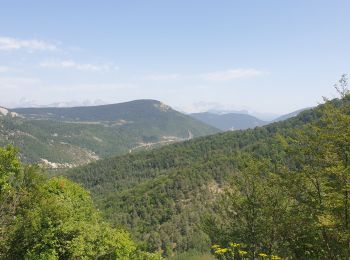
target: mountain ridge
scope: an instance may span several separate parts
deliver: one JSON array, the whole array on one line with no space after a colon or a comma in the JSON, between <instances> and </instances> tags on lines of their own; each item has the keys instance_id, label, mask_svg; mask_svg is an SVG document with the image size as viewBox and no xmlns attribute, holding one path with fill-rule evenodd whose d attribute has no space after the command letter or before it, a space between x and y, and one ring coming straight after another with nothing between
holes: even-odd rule
<instances>
[{"instance_id":1,"label":"mountain ridge","mask_svg":"<svg viewBox=\"0 0 350 260\"><path fill-rule=\"evenodd\" d=\"M285 120L296 116L307 109L311 109L311 107L305 108L297 110L287 114L282 115L272 120L263 120L258 117L251 114L247 111L243 112L214 112L210 110L206 112L193 113L189 114L191 116L207 124L217 128L223 131L234 130L245 130L250 128L254 128L259 126L263 126L268 124Z\"/></svg>"},{"instance_id":2,"label":"mountain ridge","mask_svg":"<svg viewBox=\"0 0 350 260\"><path fill-rule=\"evenodd\" d=\"M218 130L186 115L180 113L159 101L153 100L137 100L116 104L84 107L62 108L26 108L8 109L9 113L15 113L19 116L0 116L0 144L11 143L20 148L22 159L27 162L39 162L51 166L63 167L68 164L72 167L89 162L98 158L131 152L136 150L148 149L169 143L182 141L194 137L216 133Z\"/></svg>"}]
</instances>

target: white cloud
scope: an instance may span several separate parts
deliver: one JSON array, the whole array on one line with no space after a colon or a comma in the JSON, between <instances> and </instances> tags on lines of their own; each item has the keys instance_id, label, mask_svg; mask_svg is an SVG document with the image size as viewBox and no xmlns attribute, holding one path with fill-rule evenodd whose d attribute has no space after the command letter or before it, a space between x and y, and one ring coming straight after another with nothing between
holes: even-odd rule
<instances>
[{"instance_id":1,"label":"white cloud","mask_svg":"<svg viewBox=\"0 0 350 260\"><path fill-rule=\"evenodd\" d=\"M224 81L242 78L249 78L258 76L266 74L265 73L265 72L255 69L229 69L231 70L220 71L203 74L200 75L200 78L209 81Z\"/></svg>"},{"instance_id":2,"label":"white cloud","mask_svg":"<svg viewBox=\"0 0 350 260\"><path fill-rule=\"evenodd\" d=\"M73 60L64 60L60 61L47 61L40 63L40 67L47 68L69 69L72 69L84 71L93 71L97 72L106 71L119 70L119 67L112 64L100 64L82 63L76 62Z\"/></svg>"},{"instance_id":3,"label":"white cloud","mask_svg":"<svg viewBox=\"0 0 350 260\"><path fill-rule=\"evenodd\" d=\"M175 80L180 78L180 75L178 74L156 74L152 75L149 75L144 78L146 80L160 81L165 80Z\"/></svg>"},{"instance_id":4,"label":"white cloud","mask_svg":"<svg viewBox=\"0 0 350 260\"><path fill-rule=\"evenodd\" d=\"M40 40L35 39L23 40L15 38L7 37L0 37L0 50L6 51L19 50L26 50L31 52L36 51L52 51L59 50L57 46L51 43Z\"/></svg>"}]
</instances>

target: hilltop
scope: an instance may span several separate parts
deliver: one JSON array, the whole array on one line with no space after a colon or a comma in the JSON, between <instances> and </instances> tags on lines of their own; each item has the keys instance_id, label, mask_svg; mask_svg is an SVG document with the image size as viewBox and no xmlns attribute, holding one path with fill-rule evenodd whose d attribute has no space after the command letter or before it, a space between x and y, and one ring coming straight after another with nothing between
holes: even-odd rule
<instances>
[{"instance_id":1,"label":"hilltop","mask_svg":"<svg viewBox=\"0 0 350 260\"><path fill-rule=\"evenodd\" d=\"M25 162L38 162L52 168L61 168L72 167L90 162L99 158L131 152L189 139L218 132L219 130L204 124L186 115L179 113L168 106L156 100L137 100L118 104L83 107L59 108L54 107L48 108L24 108L8 109L2 108L0 119L0 145L11 143L20 149L21 157Z\"/></svg>"}]
</instances>

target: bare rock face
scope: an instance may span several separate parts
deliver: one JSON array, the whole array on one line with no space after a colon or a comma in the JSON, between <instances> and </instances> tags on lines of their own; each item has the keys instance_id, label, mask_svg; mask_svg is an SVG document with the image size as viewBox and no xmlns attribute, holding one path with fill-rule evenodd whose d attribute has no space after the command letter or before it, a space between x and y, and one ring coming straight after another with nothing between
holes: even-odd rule
<instances>
[{"instance_id":1,"label":"bare rock face","mask_svg":"<svg viewBox=\"0 0 350 260\"><path fill-rule=\"evenodd\" d=\"M6 116L9 112L6 108L0 107L0 116Z\"/></svg>"},{"instance_id":2,"label":"bare rock face","mask_svg":"<svg viewBox=\"0 0 350 260\"><path fill-rule=\"evenodd\" d=\"M9 110L3 107L0 107L0 116L6 116L17 117L21 117L18 113L9 111Z\"/></svg>"},{"instance_id":3,"label":"bare rock face","mask_svg":"<svg viewBox=\"0 0 350 260\"><path fill-rule=\"evenodd\" d=\"M165 112L166 112L171 109L171 107L161 102L158 104L154 104L154 107L158 108L160 111Z\"/></svg>"}]
</instances>

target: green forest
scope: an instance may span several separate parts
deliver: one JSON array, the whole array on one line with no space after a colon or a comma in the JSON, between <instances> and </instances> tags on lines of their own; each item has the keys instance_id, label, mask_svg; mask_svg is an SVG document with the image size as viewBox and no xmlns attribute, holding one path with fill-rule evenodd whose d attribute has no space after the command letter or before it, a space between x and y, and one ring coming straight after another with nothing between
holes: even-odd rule
<instances>
[{"instance_id":1,"label":"green forest","mask_svg":"<svg viewBox=\"0 0 350 260\"><path fill-rule=\"evenodd\" d=\"M194 137L202 136L217 133L219 130L174 110L158 101L152 100L138 100L119 104L85 107L61 108L24 108L8 110L14 113L21 113L16 116L7 115L3 116L0 112L0 146L11 144L19 148L19 155L22 161L29 163L41 163L45 160L57 164L61 169L81 165L98 159L139 150L142 150L142 146L148 147L155 147L184 140L189 138L189 132Z\"/></svg>"},{"instance_id":2,"label":"green forest","mask_svg":"<svg viewBox=\"0 0 350 260\"><path fill-rule=\"evenodd\" d=\"M142 151L100 160L59 174L49 174L36 165L21 163L17 148L6 146L0 150L0 259L9 259L205 259L350 259L350 96L347 78L345 74L336 85L339 97L331 100L326 99L316 108L307 110L288 120L253 129L225 132L165 146L148 151Z\"/></svg>"},{"instance_id":3,"label":"green forest","mask_svg":"<svg viewBox=\"0 0 350 260\"><path fill-rule=\"evenodd\" d=\"M84 167L71 170L64 175L81 184L92 192L92 196L106 219L117 225L125 226L142 245L147 250L161 252L164 258L190 251L207 252L209 246L217 245L220 250L212 250L213 254L227 252L217 257L229 259L234 250L239 257L258 258L258 254L295 259L346 259L349 254L349 143L350 97L346 88L348 79L344 76L338 84L339 98L332 100L325 100L324 104L304 112L294 118L251 130L228 132L165 147L151 151L117 157L96 162ZM232 248L228 251L230 243L241 244L240 251L248 253L241 256Z\"/></svg>"}]
</instances>

